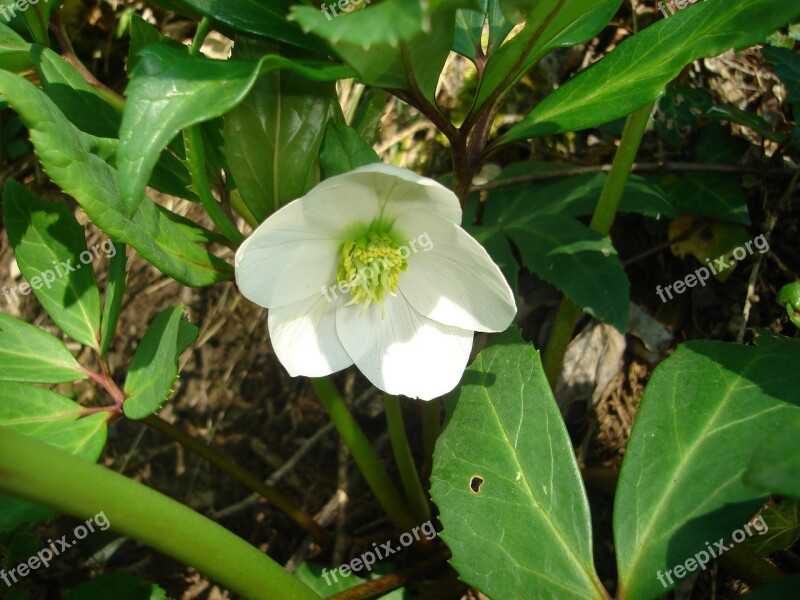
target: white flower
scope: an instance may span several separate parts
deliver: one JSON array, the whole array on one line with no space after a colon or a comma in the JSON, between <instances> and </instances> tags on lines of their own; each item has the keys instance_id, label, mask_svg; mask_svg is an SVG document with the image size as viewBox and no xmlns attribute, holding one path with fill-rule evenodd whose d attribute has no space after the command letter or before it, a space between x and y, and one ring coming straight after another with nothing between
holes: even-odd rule
<instances>
[{"instance_id":1,"label":"white flower","mask_svg":"<svg viewBox=\"0 0 800 600\"><path fill-rule=\"evenodd\" d=\"M273 214L242 244L236 254L236 281L244 296L269 310L268 321L272 344L278 358L292 376L322 377L355 364L375 386L389 393L430 400L449 392L458 384L470 355L474 331L492 332L505 330L516 315L516 306L508 283L482 246L460 227L462 212L455 194L436 182L400 168L375 163L329 179Z\"/></svg>"}]
</instances>

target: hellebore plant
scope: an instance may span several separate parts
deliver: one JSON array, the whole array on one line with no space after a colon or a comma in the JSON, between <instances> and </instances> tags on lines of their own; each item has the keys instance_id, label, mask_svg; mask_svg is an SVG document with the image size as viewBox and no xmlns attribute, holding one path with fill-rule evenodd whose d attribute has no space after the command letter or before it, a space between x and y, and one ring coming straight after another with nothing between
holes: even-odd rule
<instances>
[{"instance_id":1,"label":"hellebore plant","mask_svg":"<svg viewBox=\"0 0 800 600\"><path fill-rule=\"evenodd\" d=\"M327 180L270 216L240 247L236 255L236 281L244 296L270 310L268 320L272 345L281 362L293 376L322 377L355 364L374 385L388 393L429 400L444 395L457 386L470 355L474 331L497 332L507 328L517 311L512 293L503 275L482 246L460 227L462 210L454 193L432 180L389 165L371 164ZM426 235L431 247L422 253L409 250L409 242Z\"/></svg>"},{"instance_id":2,"label":"hellebore plant","mask_svg":"<svg viewBox=\"0 0 800 600\"><path fill-rule=\"evenodd\" d=\"M608 580L620 600L650 600L668 591L656 575L688 561L709 540L723 540L764 509L771 494L800 499L796 442L799 435L800 343L762 330L754 347L704 339L683 344L651 374L627 444L614 492L613 547L618 567L595 570L593 519L574 445L553 393L581 313L627 333L631 284L610 236L619 210L634 212L654 230L703 203L701 214L744 227L748 211L736 179L723 186L705 175L731 176L731 163L713 174L691 169L692 189L720 191L720 198L679 203L680 183L629 178L655 104L669 102L670 82L695 60L759 44L800 14L797 1L715 0L694 3L666 19L636 2L634 19L621 0L382 0L332 19L310 1L153 0L156 5L189 18L202 14L191 46L180 45L122 5L130 41L125 97L98 81L75 55L58 1L33 3L9 25L0 22L0 100L26 128L43 170L23 164L20 177L39 185L42 173L78 204L46 200L15 180L4 186L2 223L27 286L56 325L49 332L2 312L0 323L0 533L15 531L62 512L85 518L103 511L115 530L194 567L243 598L290 600L330 596L326 583L308 563L304 580L219 524L142 484L97 464L116 420L142 421L253 490L319 544L318 562L330 560L331 534L311 515L230 458L157 415L173 394L185 350L209 341L218 329L193 326L181 305L161 308L138 342L117 335L132 253L184 287L236 284L245 297L266 309L272 349L289 374L311 378L297 385L298 396L313 388L381 507L400 535L431 521L435 501L441 533L405 554L411 567L342 592L342 598L371 598L444 568L427 593L449 596L469 585L493 600L510 598L609 599ZM451 155L453 190L408 170L382 163L374 148L382 119L405 114L428 121ZM614 40L615 48L565 82L510 128L503 124L515 86L550 52L596 39ZM503 332L514 321L521 273L534 274L563 295L542 356L516 328L495 337L469 362L475 332ZM627 118L612 166L587 178L538 162L537 147L570 147L572 132L596 128ZM385 421L402 491L329 376L354 365L384 395ZM88 262L60 277L41 276L84 255L86 219L114 242L106 277L97 277ZM718 112L776 144L775 162L797 150L787 131L773 132L754 115L725 109ZM785 47L761 50L796 100L800 56ZM439 105L442 73L456 59L470 79L448 108ZM734 567L751 588L782 576L773 565L752 556ZM211 60L200 52L212 28L234 41L230 60ZM800 324L797 283L777 295L792 321ZM418 409L422 443L412 449L403 419L405 410ZM506 169L478 192L473 185L489 160ZM164 196L185 200L195 221L171 210ZM778 205L790 205L798 173ZM719 125L706 149L729 136ZM688 107L708 121L715 111ZM526 157L520 164L502 165L507 156ZM255 231L247 239L240 229L244 221ZM630 22L634 35L616 35ZM565 135L542 144L531 139Z\"/></svg>"}]
</instances>

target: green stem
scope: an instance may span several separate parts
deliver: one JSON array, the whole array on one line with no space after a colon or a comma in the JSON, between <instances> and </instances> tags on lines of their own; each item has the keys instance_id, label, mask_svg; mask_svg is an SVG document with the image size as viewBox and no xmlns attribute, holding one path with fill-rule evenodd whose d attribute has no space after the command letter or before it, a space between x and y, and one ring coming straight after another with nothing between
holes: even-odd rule
<instances>
[{"instance_id":1,"label":"green stem","mask_svg":"<svg viewBox=\"0 0 800 600\"><path fill-rule=\"evenodd\" d=\"M176 441L188 450L196 454L236 479L250 489L263 497L291 519L323 546L329 546L332 542L330 534L326 531L309 516L276 490L268 486L250 472L212 448L180 430L156 415L152 415L141 421L156 431Z\"/></svg>"},{"instance_id":2,"label":"green stem","mask_svg":"<svg viewBox=\"0 0 800 600\"><path fill-rule=\"evenodd\" d=\"M421 403L422 438L423 438L424 460L423 473L428 477L431 472L432 463L435 446L441 432L441 402L438 398L433 400Z\"/></svg>"},{"instance_id":3,"label":"green stem","mask_svg":"<svg viewBox=\"0 0 800 600\"><path fill-rule=\"evenodd\" d=\"M0 492L49 506L82 519L87 519L102 512L115 531L136 539L162 553L195 568L240 596L251 599L291 598L301 600L319 599L318 595L288 573L275 561L223 527L164 495L124 476L9 429L0 427Z\"/></svg>"},{"instance_id":4,"label":"green stem","mask_svg":"<svg viewBox=\"0 0 800 600\"><path fill-rule=\"evenodd\" d=\"M395 396L388 394L384 394L384 403L389 435L392 445L396 464L399 471L404 491L411 505L411 509L418 522L427 522L431 516L427 495L422 485L413 457L405 428L400 400Z\"/></svg>"},{"instance_id":5,"label":"green stem","mask_svg":"<svg viewBox=\"0 0 800 600\"><path fill-rule=\"evenodd\" d=\"M381 464L368 439L358 424L333 383L327 377L326 378L310 379L318 396L352 455L365 479L389 518L400 530L409 531L416 526L417 522Z\"/></svg>"},{"instance_id":6,"label":"green stem","mask_svg":"<svg viewBox=\"0 0 800 600\"><path fill-rule=\"evenodd\" d=\"M633 165L653 109L654 103L650 103L628 116L621 140L599 200L594 212L590 226L594 230L604 235L608 235L614 220L626 186L630 176Z\"/></svg>"},{"instance_id":7,"label":"green stem","mask_svg":"<svg viewBox=\"0 0 800 600\"><path fill-rule=\"evenodd\" d=\"M620 143L591 221L590 228L604 235L608 235L614 220L632 169L633 164L655 103L650 103L628 116ZM581 310L567 298L563 296L553 328L547 343L543 359L544 370L552 387L555 387L560 374L567 348L571 340L574 327Z\"/></svg>"},{"instance_id":8,"label":"green stem","mask_svg":"<svg viewBox=\"0 0 800 600\"><path fill-rule=\"evenodd\" d=\"M189 50L189 55L196 55L199 53L205 39L212 28L213 22L209 17L203 17L199 23Z\"/></svg>"}]
</instances>

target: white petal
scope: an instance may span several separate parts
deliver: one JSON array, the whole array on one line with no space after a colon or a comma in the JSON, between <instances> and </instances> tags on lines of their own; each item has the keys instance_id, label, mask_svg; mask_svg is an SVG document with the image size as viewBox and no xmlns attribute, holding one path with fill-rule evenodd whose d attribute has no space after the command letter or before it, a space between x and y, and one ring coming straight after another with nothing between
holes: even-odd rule
<instances>
[{"instance_id":1,"label":"white petal","mask_svg":"<svg viewBox=\"0 0 800 600\"><path fill-rule=\"evenodd\" d=\"M345 348L357 366L374 385L388 393L429 400L446 394L459 383L468 360L472 346L473 332L439 324L419 315L399 293L396 297L387 297L385 304L385 318L381 314L381 305L372 303L362 315L363 305L338 306L336 318L337 333Z\"/></svg>"},{"instance_id":2,"label":"white petal","mask_svg":"<svg viewBox=\"0 0 800 600\"><path fill-rule=\"evenodd\" d=\"M385 164L375 163L360 167L348 173L328 180L346 179L351 182L358 182L375 189L383 204L382 218L391 222L408 210L423 210L440 215L456 224L461 224L462 212L457 196L450 190L432 179L418 175L412 171Z\"/></svg>"},{"instance_id":3,"label":"white petal","mask_svg":"<svg viewBox=\"0 0 800 600\"><path fill-rule=\"evenodd\" d=\"M373 190L347 185L343 186L328 186L323 193L317 187L306 196L290 203L269 217L237 250L235 261L237 283L242 294L255 303L268 308L283 306L320 294L322 289L335 282L339 258L338 253L349 229L359 223L368 223L379 213L380 204Z\"/></svg>"},{"instance_id":4,"label":"white petal","mask_svg":"<svg viewBox=\"0 0 800 600\"><path fill-rule=\"evenodd\" d=\"M350 366L353 362L340 342L336 332L336 301L329 302L322 296L316 296L285 307L270 309L268 318L269 328L273 348L280 361L292 376L321 377L338 371Z\"/></svg>"},{"instance_id":5,"label":"white petal","mask_svg":"<svg viewBox=\"0 0 800 600\"><path fill-rule=\"evenodd\" d=\"M445 325L476 331L493 332L506 330L516 314L516 307L512 292L502 273L483 247L460 227L438 216L416 211L399 218L394 229L401 231L412 240L424 239L425 244L416 243L410 250L407 270L401 274L399 288L412 306L422 315Z\"/></svg>"}]
</instances>

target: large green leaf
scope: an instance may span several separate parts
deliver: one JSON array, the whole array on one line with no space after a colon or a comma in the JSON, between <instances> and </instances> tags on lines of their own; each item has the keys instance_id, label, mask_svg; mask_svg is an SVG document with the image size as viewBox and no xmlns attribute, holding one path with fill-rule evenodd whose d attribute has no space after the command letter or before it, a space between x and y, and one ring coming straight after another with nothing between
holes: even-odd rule
<instances>
[{"instance_id":1,"label":"large green leaf","mask_svg":"<svg viewBox=\"0 0 800 600\"><path fill-rule=\"evenodd\" d=\"M295 24L285 18L290 4L289 0L157 0L157 4L165 5L170 10L190 9L190 11L209 17L237 31L289 44L301 48L323 53L328 51L324 43L315 36L306 34Z\"/></svg>"},{"instance_id":2,"label":"large green leaf","mask_svg":"<svg viewBox=\"0 0 800 600\"><path fill-rule=\"evenodd\" d=\"M25 9L21 11L22 16L33 38L37 43L47 45L49 44L49 30L51 14L53 10L64 2L64 0L39 0L35 2L28 1L25 6ZM16 6L19 7L22 2L15 1Z\"/></svg>"},{"instance_id":3,"label":"large green leaf","mask_svg":"<svg viewBox=\"0 0 800 600\"><path fill-rule=\"evenodd\" d=\"M544 2L530 0L535 5L527 13L524 29L505 43L490 56L482 77L476 100L476 106L482 106L495 92L501 92L517 81L548 52L555 48L575 45L585 42L604 28L619 9L622 0L563 0Z\"/></svg>"},{"instance_id":4,"label":"large green leaf","mask_svg":"<svg viewBox=\"0 0 800 600\"><path fill-rule=\"evenodd\" d=\"M745 195L735 176L723 173L686 173L677 180L670 191L669 200L680 213L703 215L717 219L745 225L750 225L750 220Z\"/></svg>"},{"instance_id":5,"label":"large green leaf","mask_svg":"<svg viewBox=\"0 0 800 600\"><path fill-rule=\"evenodd\" d=\"M381 161L372 147L363 140L355 129L341 123L329 122L320 155L321 167L324 178L328 178L351 171L361 166Z\"/></svg>"},{"instance_id":6,"label":"large green leaf","mask_svg":"<svg viewBox=\"0 0 800 600\"><path fill-rule=\"evenodd\" d=\"M378 4L373 4L362 10L355 10L328 20L322 12L312 7L294 6L290 17L301 23L304 29L316 33L327 40L336 53L357 72L364 83L381 87L408 90L417 88L432 102L442 68L453 45L456 11L460 8L481 9L476 0L442 0L429 2L420 0L386 0ZM413 84L408 78L413 75Z\"/></svg>"},{"instance_id":7,"label":"large green leaf","mask_svg":"<svg viewBox=\"0 0 800 600\"><path fill-rule=\"evenodd\" d=\"M8 181L3 194L3 213L8 237L20 269L42 305L57 325L73 339L93 348L98 348L100 317L99 293L91 261L87 265L78 257L87 252L83 229L66 203L45 201L15 181Z\"/></svg>"},{"instance_id":8,"label":"large green leaf","mask_svg":"<svg viewBox=\"0 0 800 600\"><path fill-rule=\"evenodd\" d=\"M117 162L122 203L128 216L135 214L145 195L145 187L162 151L181 130L221 116L238 106L246 97L261 75L280 69L290 69L309 79L317 81L332 81L353 75L348 68L319 61L292 60L278 55L265 56L257 61L212 60L198 56L190 56L181 50L162 45L149 45L140 52L140 61L134 71L127 92L128 97L122 123Z\"/></svg>"},{"instance_id":9,"label":"large green leaf","mask_svg":"<svg viewBox=\"0 0 800 600\"><path fill-rule=\"evenodd\" d=\"M185 308L181 305L174 308L164 310L154 318L137 349L130 366L124 389L128 397L123 406L125 414L129 419L142 419L156 412L171 395L173 382L178 378L178 358L197 337L198 329L187 320L183 313Z\"/></svg>"},{"instance_id":10,"label":"large green leaf","mask_svg":"<svg viewBox=\"0 0 800 600\"><path fill-rule=\"evenodd\" d=\"M41 383L59 383L75 381L86 377L77 361L60 340L38 328L0 312L0 381L7 381Z\"/></svg>"},{"instance_id":11,"label":"large green leaf","mask_svg":"<svg viewBox=\"0 0 800 600\"><path fill-rule=\"evenodd\" d=\"M121 115L103 98L99 94L96 89L85 81L83 77L75 68L54 52L41 46L34 46L31 51L32 60L43 89L65 116L81 130L94 136L108 138L116 138L119 134Z\"/></svg>"},{"instance_id":12,"label":"large green leaf","mask_svg":"<svg viewBox=\"0 0 800 600\"><path fill-rule=\"evenodd\" d=\"M334 84L310 81L289 70L282 70L261 75L244 101L224 117L225 154L231 173L244 203L252 215L260 222L284 204L303 195L320 181L319 153L328 121L339 116L340 111ZM238 38L234 50L234 59L253 59L277 50L275 45Z\"/></svg>"},{"instance_id":13,"label":"large green leaf","mask_svg":"<svg viewBox=\"0 0 800 600\"><path fill-rule=\"evenodd\" d=\"M501 221L507 223L526 219L534 215L556 215L577 217L591 215L594 211L608 176L606 173L589 173L541 182L516 185L490 191L485 208L483 222L488 225ZM628 180L619 208L619 212L640 214L654 218L671 218L677 216L678 212L662 189L645 179L634 175ZM533 171L520 170L520 174ZM509 168L506 172L512 174Z\"/></svg>"},{"instance_id":14,"label":"large green leaf","mask_svg":"<svg viewBox=\"0 0 800 600\"><path fill-rule=\"evenodd\" d=\"M675 78L685 65L699 58L715 56L729 49L746 47L757 43L800 13L800 4L774 0L705 0L689 7L666 19L661 19L646 29L626 40L610 53L571 79L539 104L533 111L501 138L501 144L534 137L584 129L621 118L655 100L668 82Z\"/></svg>"},{"instance_id":15,"label":"large green leaf","mask_svg":"<svg viewBox=\"0 0 800 600\"><path fill-rule=\"evenodd\" d=\"M430 492L440 511L443 538L453 554L451 562L461 579L492 598L603 598L605 593L593 567L591 526L588 503L567 431L544 373L538 353L513 330L482 351L465 374L461 387L445 399L448 414L445 428L436 445Z\"/></svg>"},{"instance_id":16,"label":"large green leaf","mask_svg":"<svg viewBox=\"0 0 800 600\"><path fill-rule=\"evenodd\" d=\"M129 218L125 215L117 186L117 172L99 156L98 140L81 132L65 118L52 101L40 90L19 76L0 71L0 93L17 113L30 131L30 136L45 170L52 180L68 194L74 197L96 225L114 239L120 240L137 250L139 254L166 274L189 286L205 286L232 277L232 267L205 249L197 246L149 199L143 202L135 217Z\"/></svg>"},{"instance_id":17,"label":"large green leaf","mask_svg":"<svg viewBox=\"0 0 800 600\"><path fill-rule=\"evenodd\" d=\"M526 267L559 289L571 300L588 313L624 333L627 329L629 300L629 282L613 246L608 238L590 229L574 219L560 216L540 215L503 229L518 248Z\"/></svg>"},{"instance_id":18,"label":"large green leaf","mask_svg":"<svg viewBox=\"0 0 800 600\"><path fill-rule=\"evenodd\" d=\"M61 395L46 389L18 383L0 382L0 427L6 427L60 448L80 457L93 461L99 457L105 444L107 431L106 422L108 415L100 413L79 420L80 405ZM55 512L46 507L0 494L0 531L8 531L22 525L53 516Z\"/></svg>"},{"instance_id":19,"label":"large green leaf","mask_svg":"<svg viewBox=\"0 0 800 600\"><path fill-rule=\"evenodd\" d=\"M688 342L655 370L646 388L622 466L614 507L614 531L619 573L619 599L655 598L667 591L656 576L693 557L719 538L727 539L753 516L768 494L745 487L742 476L750 459L762 441L796 413L800 383L800 342L764 335L755 347L708 341Z\"/></svg>"},{"instance_id":20,"label":"large green leaf","mask_svg":"<svg viewBox=\"0 0 800 600\"><path fill-rule=\"evenodd\" d=\"M745 483L752 488L779 495L800 499L800 450L797 445L800 440L800 410L796 410L786 418L784 422L763 443L754 454L745 474Z\"/></svg>"},{"instance_id":21,"label":"large green leaf","mask_svg":"<svg viewBox=\"0 0 800 600\"><path fill-rule=\"evenodd\" d=\"M31 45L26 41L5 23L0 22L0 69L15 72L19 72L29 69L32 65L29 53Z\"/></svg>"}]
</instances>

